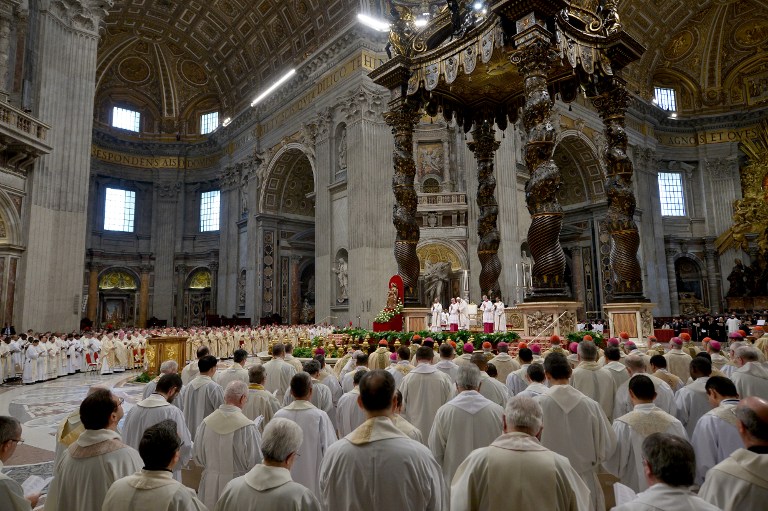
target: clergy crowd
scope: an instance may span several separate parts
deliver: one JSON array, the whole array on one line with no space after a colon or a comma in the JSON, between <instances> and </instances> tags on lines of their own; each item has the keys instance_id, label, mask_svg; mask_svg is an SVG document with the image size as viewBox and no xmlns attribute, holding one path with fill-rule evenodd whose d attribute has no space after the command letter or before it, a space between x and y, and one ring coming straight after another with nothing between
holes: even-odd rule
<instances>
[{"instance_id":1,"label":"clergy crowd","mask_svg":"<svg viewBox=\"0 0 768 511\"><path fill-rule=\"evenodd\" d=\"M649 339L647 349L641 349L624 335L608 340L603 350L589 339L566 346L557 335L542 344L464 346L459 357L450 342L438 346L430 339L393 350L385 339L370 354L353 345L331 368L320 347L313 359L303 362L292 356L291 344L274 343L268 363L249 357L253 350L234 349L232 366L222 370L209 345L200 344L193 360L180 370L173 360L162 363L159 377L146 385L143 399L123 417L122 401L107 388L93 387L77 411L63 420L58 430L54 477L44 505L46 510L280 510L284 509L351 510L363 506L377 510L469 510L528 509L601 511L607 508L601 480L610 473L637 495L615 510L761 510L768 495L768 368L763 350L735 334L727 347L709 339L701 348L677 336L666 346ZM0 461L5 461L21 440L21 427L15 418L0 417ZM16 509L31 509L38 496L25 497L16 483L0 475L0 491ZM181 476L198 471L201 479L194 489L183 485Z\"/></svg>"}]
</instances>

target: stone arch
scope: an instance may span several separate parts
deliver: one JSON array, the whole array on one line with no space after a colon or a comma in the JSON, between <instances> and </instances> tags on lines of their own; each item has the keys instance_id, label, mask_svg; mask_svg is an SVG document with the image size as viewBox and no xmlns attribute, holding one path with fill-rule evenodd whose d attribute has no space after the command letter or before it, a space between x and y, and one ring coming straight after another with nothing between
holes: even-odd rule
<instances>
[{"instance_id":1,"label":"stone arch","mask_svg":"<svg viewBox=\"0 0 768 511\"><path fill-rule=\"evenodd\" d=\"M137 317L138 307L138 295L140 284L139 275L132 269L125 266L111 266L102 270L98 276L98 291L97 324L104 325L110 325L115 328L134 325ZM126 282L121 282L119 276L123 274L133 280L133 286L129 286ZM110 274L115 275L114 282L110 282L111 287L105 287L103 283L104 279L110 279Z\"/></svg>"},{"instance_id":2,"label":"stone arch","mask_svg":"<svg viewBox=\"0 0 768 511\"><path fill-rule=\"evenodd\" d=\"M284 201L286 190L289 186L290 179L297 165L307 165L302 170L311 170L311 189L308 193L315 192L317 179L315 162L311 154L304 145L292 142L285 145L278 150L267 166L259 200L259 213L286 213ZM304 211L304 216L314 216L314 199L312 199L311 210L311 215ZM301 190L289 190L298 194ZM292 206L286 209L294 209ZM302 208L307 210L310 208Z\"/></svg>"},{"instance_id":3,"label":"stone arch","mask_svg":"<svg viewBox=\"0 0 768 511\"><path fill-rule=\"evenodd\" d=\"M5 191L0 190L0 222L3 222L0 226L0 246L4 245L18 247L23 244L21 223L21 219L15 204Z\"/></svg>"},{"instance_id":4,"label":"stone arch","mask_svg":"<svg viewBox=\"0 0 768 511\"><path fill-rule=\"evenodd\" d=\"M138 290L140 281L140 277L138 273L134 270L128 267L124 266L109 266L100 271L98 275L99 290L103 289L101 286L103 277L104 278L110 273L118 273L118 272L127 274L134 280L135 288L123 288L126 289L134 289ZM117 288L106 288L109 289L119 289Z\"/></svg>"},{"instance_id":5,"label":"stone arch","mask_svg":"<svg viewBox=\"0 0 768 511\"><path fill-rule=\"evenodd\" d=\"M441 249L447 251L454 256L458 264L456 267L452 267L452 270L467 269L469 268L469 261L466 250L461 244L454 240L446 239L422 239L417 246L417 254L419 257L420 266L423 271L425 263L424 257L426 249L428 249L430 245L436 245Z\"/></svg>"},{"instance_id":6,"label":"stone arch","mask_svg":"<svg viewBox=\"0 0 768 511\"><path fill-rule=\"evenodd\" d=\"M553 158L560 169L562 183L558 193L558 200L564 206L574 206L586 203L593 203L605 200L604 183L605 173L595 145L582 132L575 130L564 130L560 135L554 151Z\"/></svg>"},{"instance_id":7,"label":"stone arch","mask_svg":"<svg viewBox=\"0 0 768 511\"><path fill-rule=\"evenodd\" d=\"M207 266L198 266L191 270L187 275L185 279L185 288L192 288L192 286L198 286L202 281L197 280L200 276L207 273L208 277L208 284L207 288L211 288L212 281L211 283L212 274L210 270ZM206 287L196 287L193 289L203 289Z\"/></svg>"}]
</instances>

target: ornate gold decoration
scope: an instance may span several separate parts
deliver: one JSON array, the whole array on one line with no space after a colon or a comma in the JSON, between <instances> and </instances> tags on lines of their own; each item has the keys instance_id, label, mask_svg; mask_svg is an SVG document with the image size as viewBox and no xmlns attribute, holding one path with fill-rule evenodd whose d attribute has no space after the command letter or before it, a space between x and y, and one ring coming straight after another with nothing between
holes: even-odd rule
<instances>
[{"instance_id":1,"label":"ornate gold decoration","mask_svg":"<svg viewBox=\"0 0 768 511\"><path fill-rule=\"evenodd\" d=\"M137 285L133 276L123 271L117 270L112 270L103 274L99 282L99 289L104 290L112 289L131 290L137 289Z\"/></svg>"},{"instance_id":2,"label":"ornate gold decoration","mask_svg":"<svg viewBox=\"0 0 768 511\"><path fill-rule=\"evenodd\" d=\"M559 330L561 334L566 335L576 331L577 319L575 312L570 311L566 311L559 320Z\"/></svg>"},{"instance_id":3,"label":"ornate gold decoration","mask_svg":"<svg viewBox=\"0 0 768 511\"><path fill-rule=\"evenodd\" d=\"M723 253L732 248L749 249L750 239L756 235L755 243L762 254L768 253L768 121L763 121L758 130L758 137L754 140L745 139L740 145L741 150L748 156L749 164L740 169L743 198L734 202L733 225L715 240L715 245L719 252Z\"/></svg>"},{"instance_id":4,"label":"ornate gold decoration","mask_svg":"<svg viewBox=\"0 0 768 511\"><path fill-rule=\"evenodd\" d=\"M118 68L120 74L125 80L136 83L142 83L150 77L150 71L149 64L144 59L137 56L131 56L121 61Z\"/></svg>"},{"instance_id":5,"label":"ornate gold decoration","mask_svg":"<svg viewBox=\"0 0 768 511\"><path fill-rule=\"evenodd\" d=\"M427 262L434 264L440 262L449 262L453 272L462 269L460 260L456 253L448 246L438 243L429 243L417 248L417 256L419 259L421 272L425 269Z\"/></svg>"},{"instance_id":6,"label":"ornate gold decoration","mask_svg":"<svg viewBox=\"0 0 768 511\"><path fill-rule=\"evenodd\" d=\"M155 367L155 362L157 354L156 349L154 345L148 344L146 348L145 354L147 359L148 367Z\"/></svg>"},{"instance_id":7,"label":"ornate gold decoration","mask_svg":"<svg viewBox=\"0 0 768 511\"><path fill-rule=\"evenodd\" d=\"M190 280L189 288L194 289L204 289L212 287L212 276L210 270L206 269L200 269L195 271Z\"/></svg>"},{"instance_id":8,"label":"ornate gold decoration","mask_svg":"<svg viewBox=\"0 0 768 511\"><path fill-rule=\"evenodd\" d=\"M553 314L539 311L536 311L526 316L528 330L526 334L530 336L543 335L549 335L553 329L552 323L554 318ZM549 326L545 331L544 329Z\"/></svg>"}]
</instances>

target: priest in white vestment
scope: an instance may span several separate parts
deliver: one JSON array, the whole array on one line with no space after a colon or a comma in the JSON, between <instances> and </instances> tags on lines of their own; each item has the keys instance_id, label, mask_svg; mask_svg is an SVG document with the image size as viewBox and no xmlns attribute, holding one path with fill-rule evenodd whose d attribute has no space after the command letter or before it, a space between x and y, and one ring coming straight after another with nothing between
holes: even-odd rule
<instances>
[{"instance_id":1,"label":"priest in white vestment","mask_svg":"<svg viewBox=\"0 0 768 511\"><path fill-rule=\"evenodd\" d=\"M287 418L297 423L302 428L304 441L299 451L299 458L295 461L291 470L292 479L311 490L320 499L319 476L317 468L321 465L323 459L330 445L337 440L333 425L326 412L312 404L311 399L315 387L309 374L304 371L295 375L291 381L291 391L294 401L290 404L276 413L274 418Z\"/></svg>"},{"instance_id":2,"label":"priest in white vestment","mask_svg":"<svg viewBox=\"0 0 768 511\"><path fill-rule=\"evenodd\" d=\"M301 428L291 420L276 417L265 427L262 442L263 463L255 466L246 474L232 480L225 488L213 511L321 511L320 502L309 489L292 480L290 471L298 457L299 450L303 442L303 433Z\"/></svg>"},{"instance_id":3,"label":"priest in white vestment","mask_svg":"<svg viewBox=\"0 0 768 511\"><path fill-rule=\"evenodd\" d=\"M460 368L456 385L458 395L438 409L429 436L428 445L440 466L446 481L451 481L457 468L474 449L486 447L502 433L502 416L505 409L481 395L478 391L480 384L480 369L471 365Z\"/></svg>"},{"instance_id":4,"label":"priest in white vestment","mask_svg":"<svg viewBox=\"0 0 768 511\"><path fill-rule=\"evenodd\" d=\"M654 404L667 413L672 415L676 415L676 408L674 402L674 393L671 387L665 382L654 375L647 372L645 361L640 355L633 354L626 356L625 363L627 374L631 377L638 374L644 374L650 378L654 385L656 396ZM620 417L632 411L634 406L629 395L628 386L628 380L617 388L614 402L613 417Z\"/></svg>"},{"instance_id":5,"label":"priest in white vestment","mask_svg":"<svg viewBox=\"0 0 768 511\"><path fill-rule=\"evenodd\" d=\"M397 359L395 364L385 369L392 374L395 379L396 387L399 387L403 379L414 367L410 363L410 351L408 347L402 346L397 350L396 355Z\"/></svg>"},{"instance_id":6,"label":"priest in white vestment","mask_svg":"<svg viewBox=\"0 0 768 511\"><path fill-rule=\"evenodd\" d=\"M506 386L496 379L489 376L486 371L488 364L485 354L481 352L471 354L471 364L475 365L480 371L481 384L477 392L503 408L506 404L509 394Z\"/></svg>"},{"instance_id":7,"label":"priest in white vestment","mask_svg":"<svg viewBox=\"0 0 768 511\"><path fill-rule=\"evenodd\" d=\"M601 510L605 508L603 493L597 478L597 471L601 463L613 454L616 444L615 434L604 412L598 403L584 395L569 384L572 370L565 355L553 352L544 361L545 372L550 388L536 399L542 408L545 426L541 438L542 445L568 458L574 468L582 478L590 490L593 509Z\"/></svg>"},{"instance_id":8,"label":"priest in white vestment","mask_svg":"<svg viewBox=\"0 0 768 511\"><path fill-rule=\"evenodd\" d=\"M648 365L653 375L667 383L675 394L684 387L685 383L678 377L667 370L667 359L662 355L652 355L648 361Z\"/></svg>"},{"instance_id":9,"label":"priest in white vestment","mask_svg":"<svg viewBox=\"0 0 768 511\"><path fill-rule=\"evenodd\" d=\"M455 386L450 377L431 363L433 356L433 350L427 346L418 348L415 358L417 366L403 378L399 388L403 398L402 414L406 420L422 432L423 440L426 441L439 408L453 398L455 391Z\"/></svg>"},{"instance_id":10,"label":"priest in white vestment","mask_svg":"<svg viewBox=\"0 0 768 511\"><path fill-rule=\"evenodd\" d=\"M609 371L614 380L615 388L617 388L621 385L629 380L630 375L626 368L626 354L625 356L618 346L607 346L604 352L604 358L605 363L603 367Z\"/></svg>"},{"instance_id":11,"label":"priest in white vestment","mask_svg":"<svg viewBox=\"0 0 768 511\"><path fill-rule=\"evenodd\" d=\"M3 465L14 453L19 443L23 442L21 437L22 433L22 427L18 419L8 416L0 416L0 505L4 511L29 511L36 505L40 494L25 496L21 485L3 472Z\"/></svg>"},{"instance_id":12,"label":"priest in white vestment","mask_svg":"<svg viewBox=\"0 0 768 511\"><path fill-rule=\"evenodd\" d=\"M516 395L508 401L503 418L504 434L497 438L487 447L474 450L459 466L451 486L451 511L494 511L504 509L514 509L518 511L591 511L591 501L588 488L566 458L542 446L539 440L543 424L543 412L534 399Z\"/></svg>"},{"instance_id":13,"label":"priest in white vestment","mask_svg":"<svg viewBox=\"0 0 768 511\"><path fill-rule=\"evenodd\" d=\"M440 371L448 376L453 384L455 384L458 372L459 366L453 362L455 355L455 349L449 343L444 343L439 346L438 352L439 354L439 360L434 366Z\"/></svg>"},{"instance_id":14,"label":"priest in white vestment","mask_svg":"<svg viewBox=\"0 0 768 511\"><path fill-rule=\"evenodd\" d=\"M171 475L180 461L182 441L177 432L177 423L169 419L149 427L143 434L139 444L139 452L144 463L141 471L118 480L109 488L101 511L207 511L205 505L196 498L195 491L183 485ZM179 386L181 386L181 378L177 375Z\"/></svg>"},{"instance_id":15,"label":"priest in white vestment","mask_svg":"<svg viewBox=\"0 0 768 511\"><path fill-rule=\"evenodd\" d=\"M484 333L488 334L494 332L494 311L495 309L493 304L486 295L483 295L482 301L479 308L482 312L482 318Z\"/></svg>"},{"instance_id":16,"label":"priest in white vestment","mask_svg":"<svg viewBox=\"0 0 768 511\"><path fill-rule=\"evenodd\" d=\"M331 511L359 511L362 507L373 510L414 511L436 511L448 509L448 491L439 465L426 447L405 436L395 425L392 419L392 412L396 402L394 377L385 371L375 370L366 373L360 383L360 402L366 412L368 418L364 424L329 447L320 469L320 485L324 509Z\"/></svg>"},{"instance_id":17,"label":"priest in white vestment","mask_svg":"<svg viewBox=\"0 0 768 511\"><path fill-rule=\"evenodd\" d=\"M687 433L690 438L700 417L712 409L707 396L705 385L711 373L711 364L708 360L701 357L695 357L690 364L690 374L694 381L679 390L675 396L676 416L683 424L686 428Z\"/></svg>"},{"instance_id":18,"label":"priest in white vestment","mask_svg":"<svg viewBox=\"0 0 768 511\"><path fill-rule=\"evenodd\" d=\"M670 342L671 350L663 356L667 359L667 368L671 374L675 375L682 380L681 381L686 382L689 376L689 368L692 357L689 354L682 351L683 341L678 337L673 337Z\"/></svg>"},{"instance_id":19,"label":"priest in white vestment","mask_svg":"<svg viewBox=\"0 0 768 511\"><path fill-rule=\"evenodd\" d=\"M609 421L613 418L613 412L616 384L610 370L600 366L598 362L599 354L597 346L592 341L582 341L578 347L579 364L572 372L571 385L588 397L599 403Z\"/></svg>"},{"instance_id":20,"label":"priest in white vestment","mask_svg":"<svg viewBox=\"0 0 768 511\"><path fill-rule=\"evenodd\" d=\"M178 363L174 360L166 360L161 363L158 376L146 384L142 394L142 398L145 399L154 393L158 382L163 375L168 374L176 374L178 371ZM183 377L182 382L183 384Z\"/></svg>"},{"instance_id":21,"label":"priest in white vestment","mask_svg":"<svg viewBox=\"0 0 768 511\"><path fill-rule=\"evenodd\" d=\"M720 509L693 494L689 489L694 483L695 465L693 448L686 440L674 435L655 433L650 435L643 441L642 448L644 475L648 489L636 495L634 499L627 503L614 507L611 511L719 511Z\"/></svg>"},{"instance_id":22,"label":"priest in white vestment","mask_svg":"<svg viewBox=\"0 0 768 511\"><path fill-rule=\"evenodd\" d=\"M735 414L739 421L738 429L745 447L734 452L725 460L714 467L707 473L705 481L699 492L700 497L726 511L764 510L768 501L768 400L756 397L747 397L740 402L735 409Z\"/></svg>"},{"instance_id":23,"label":"priest in white vestment","mask_svg":"<svg viewBox=\"0 0 768 511\"><path fill-rule=\"evenodd\" d=\"M54 478L51 484L45 506L45 511L101 511L103 502L109 487L118 479L138 472L143 467L143 462L138 452L122 442L117 426L123 415L122 401L106 389L97 389L85 398L80 406L80 418L85 430L67 450L54 468Z\"/></svg>"},{"instance_id":24,"label":"priest in white vestment","mask_svg":"<svg viewBox=\"0 0 768 511\"><path fill-rule=\"evenodd\" d=\"M516 370L509 374L505 382L510 396L513 396L518 394L526 388L530 383L526 376L527 370L533 361L533 352L528 348L527 347L519 349L517 358L521 361L521 365L520 369Z\"/></svg>"},{"instance_id":25,"label":"priest in white vestment","mask_svg":"<svg viewBox=\"0 0 768 511\"><path fill-rule=\"evenodd\" d=\"M172 405L173 401L177 399L182 387L181 375L171 373L161 377L156 387L156 392L141 401L127 413L122 430L122 435L126 444L135 449L139 450L139 446L144 433L148 428L165 420L171 420L177 425L176 430L181 440L179 461L173 474L174 479L181 482L181 468L188 463L192 456L192 438L180 409Z\"/></svg>"},{"instance_id":26,"label":"priest in white vestment","mask_svg":"<svg viewBox=\"0 0 768 511\"><path fill-rule=\"evenodd\" d=\"M209 509L213 509L225 486L233 479L243 475L262 460L260 448L261 437L256 425L241 412L248 399L248 389L246 384L238 380L229 384L224 395L224 403L202 421L194 439L194 458L196 463L204 468L198 491L199 497Z\"/></svg>"},{"instance_id":27,"label":"priest in white vestment","mask_svg":"<svg viewBox=\"0 0 768 511\"><path fill-rule=\"evenodd\" d=\"M38 380L38 366L37 361L40 352L39 347L39 339L34 339L27 347L25 351L25 361L23 371L22 382L25 384L35 384Z\"/></svg>"},{"instance_id":28,"label":"priest in white vestment","mask_svg":"<svg viewBox=\"0 0 768 511\"><path fill-rule=\"evenodd\" d=\"M232 366L222 371L217 371L215 380L222 388L226 388L231 381L241 381L247 384L249 383L249 378L247 369L245 369L245 365L248 355L247 351L240 349L234 351L234 357Z\"/></svg>"},{"instance_id":29,"label":"priest in white vestment","mask_svg":"<svg viewBox=\"0 0 768 511\"><path fill-rule=\"evenodd\" d=\"M320 382L320 363L315 360L311 360L304 365L304 372L308 373L312 380L312 393L310 401L315 407L326 412L333 425L333 430L336 431L336 410L333 401L330 388ZM283 406L289 406L294 400L290 387L286 392L283 398Z\"/></svg>"},{"instance_id":30,"label":"priest in white vestment","mask_svg":"<svg viewBox=\"0 0 768 511\"><path fill-rule=\"evenodd\" d=\"M266 390L276 395L277 399L281 399L285 392L290 386L291 379L297 372L295 367L285 361L285 346L282 344L274 344L272 351L272 359L264 364L266 375L265 386Z\"/></svg>"},{"instance_id":31,"label":"priest in white vestment","mask_svg":"<svg viewBox=\"0 0 768 511\"><path fill-rule=\"evenodd\" d=\"M441 304L439 298L435 298L431 308L431 320L430 331L435 332L441 332L441 318L443 309Z\"/></svg>"},{"instance_id":32,"label":"priest in white vestment","mask_svg":"<svg viewBox=\"0 0 768 511\"><path fill-rule=\"evenodd\" d=\"M505 333L507 330L507 319L505 311L505 304L502 302L500 297L497 297L496 301L494 304L494 332L501 333Z\"/></svg>"},{"instance_id":33,"label":"priest in white vestment","mask_svg":"<svg viewBox=\"0 0 768 511\"><path fill-rule=\"evenodd\" d=\"M735 385L730 379L720 376L712 376L707 381L705 387L709 401L713 408L699 419L692 434L691 441L696 454L696 484L700 486L704 482L706 474L710 469L730 456L733 452L744 447L738 428L738 420L735 414L735 408L739 401L739 397Z\"/></svg>"},{"instance_id":34,"label":"priest in white vestment","mask_svg":"<svg viewBox=\"0 0 768 511\"><path fill-rule=\"evenodd\" d=\"M336 425L338 433L338 437L343 437L350 433L365 422L366 418L364 411L358 404L359 390L359 383L366 372L362 371L355 373L353 380L353 389L341 397L337 405L337 416Z\"/></svg>"},{"instance_id":35,"label":"priest in white vestment","mask_svg":"<svg viewBox=\"0 0 768 511\"><path fill-rule=\"evenodd\" d=\"M530 384L523 390L516 395L521 396L534 398L545 393L549 388L546 382L546 375L542 364L536 363L526 366L526 379Z\"/></svg>"},{"instance_id":36,"label":"priest in white vestment","mask_svg":"<svg viewBox=\"0 0 768 511\"><path fill-rule=\"evenodd\" d=\"M459 297L457 297L458 308L459 318L459 330L468 330L470 326L469 311L469 306L466 300Z\"/></svg>"},{"instance_id":37,"label":"priest in white vestment","mask_svg":"<svg viewBox=\"0 0 768 511\"><path fill-rule=\"evenodd\" d=\"M457 332L459 327L459 305L456 300L456 298L451 298L451 302L448 309L448 314L449 332Z\"/></svg>"},{"instance_id":38,"label":"priest in white vestment","mask_svg":"<svg viewBox=\"0 0 768 511\"><path fill-rule=\"evenodd\" d=\"M751 346L744 346L736 349L735 363L737 367L733 372L731 377L741 397L756 396L768 400L768 363L760 363L760 357L761 353L758 349Z\"/></svg>"},{"instance_id":39,"label":"priest in white vestment","mask_svg":"<svg viewBox=\"0 0 768 511\"><path fill-rule=\"evenodd\" d=\"M615 419L613 426L617 441L617 446L613 454L604 463L604 468L620 479L621 483L631 488L636 492L644 491L648 488L644 473L642 461L642 442L650 435L654 433L663 433L677 436L683 439L688 439L685 430L679 420L654 405L656 394L654 384L647 375L638 374L629 381L629 391L634 407L633 411Z\"/></svg>"},{"instance_id":40,"label":"priest in white vestment","mask_svg":"<svg viewBox=\"0 0 768 511\"><path fill-rule=\"evenodd\" d=\"M199 375L198 361L203 357L210 354L209 348L206 346L202 346L197 349L196 356L196 360L190 361L182 370L181 375L183 383L186 386L195 378Z\"/></svg>"},{"instance_id":41,"label":"priest in white vestment","mask_svg":"<svg viewBox=\"0 0 768 511\"><path fill-rule=\"evenodd\" d=\"M369 356L369 369L385 369L389 366L390 360L390 352L388 342L386 339L379 339L378 348L372 353Z\"/></svg>"},{"instance_id":42,"label":"priest in white vestment","mask_svg":"<svg viewBox=\"0 0 768 511\"><path fill-rule=\"evenodd\" d=\"M196 438L197 430L204 418L205 418L219 408L224 401L224 390L213 379L216 372L217 359L211 355L207 355L198 360L200 374L191 381L182 394L182 409L187 426L193 439Z\"/></svg>"},{"instance_id":43,"label":"priest in white vestment","mask_svg":"<svg viewBox=\"0 0 768 511\"><path fill-rule=\"evenodd\" d=\"M497 355L488 362L492 364L497 368L498 373L496 377L497 380L504 384L506 383L508 375L517 370L520 369L520 364L512 357L508 353L508 344L502 341L497 344Z\"/></svg>"},{"instance_id":44,"label":"priest in white vestment","mask_svg":"<svg viewBox=\"0 0 768 511\"><path fill-rule=\"evenodd\" d=\"M343 392L350 392L353 387L353 380L355 372L368 371L368 355L361 352L355 352L350 361L353 365L353 369L345 373L341 378L341 385Z\"/></svg>"},{"instance_id":45,"label":"priest in white vestment","mask_svg":"<svg viewBox=\"0 0 768 511\"><path fill-rule=\"evenodd\" d=\"M395 395L396 398L395 407L393 411L393 420L396 427L409 438L423 444L425 441L421 431L410 423L401 415L402 409L402 393L397 389Z\"/></svg>"},{"instance_id":46,"label":"priest in white vestment","mask_svg":"<svg viewBox=\"0 0 768 511\"><path fill-rule=\"evenodd\" d=\"M248 394L249 396L248 401L242 412L251 420L255 420L259 417L264 417L258 426L261 433L280 408L280 404L276 397L265 389L264 384L266 377L266 372L263 365L260 364L249 367L248 372L250 381Z\"/></svg>"}]
</instances>

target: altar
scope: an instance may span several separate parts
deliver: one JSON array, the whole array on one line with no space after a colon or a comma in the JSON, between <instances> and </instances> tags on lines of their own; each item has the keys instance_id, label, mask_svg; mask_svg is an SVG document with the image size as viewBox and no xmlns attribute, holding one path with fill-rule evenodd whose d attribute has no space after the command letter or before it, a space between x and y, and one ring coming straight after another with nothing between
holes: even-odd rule
<instances>
[{"instance_id":1,"label":"altar","mask_svg":"<svg viewBox=\"0 0 768 511\"><path fill-rule=\"evenodd\" d=\"M184 367L187 363L187 355L186 351L187 341L187 336L182 337L152 337L147 339L146 358L146 370L148 374L153 375L159 374L160 365L167 360L175 360L180 368Z\"/></svg>"}]
</instances>

